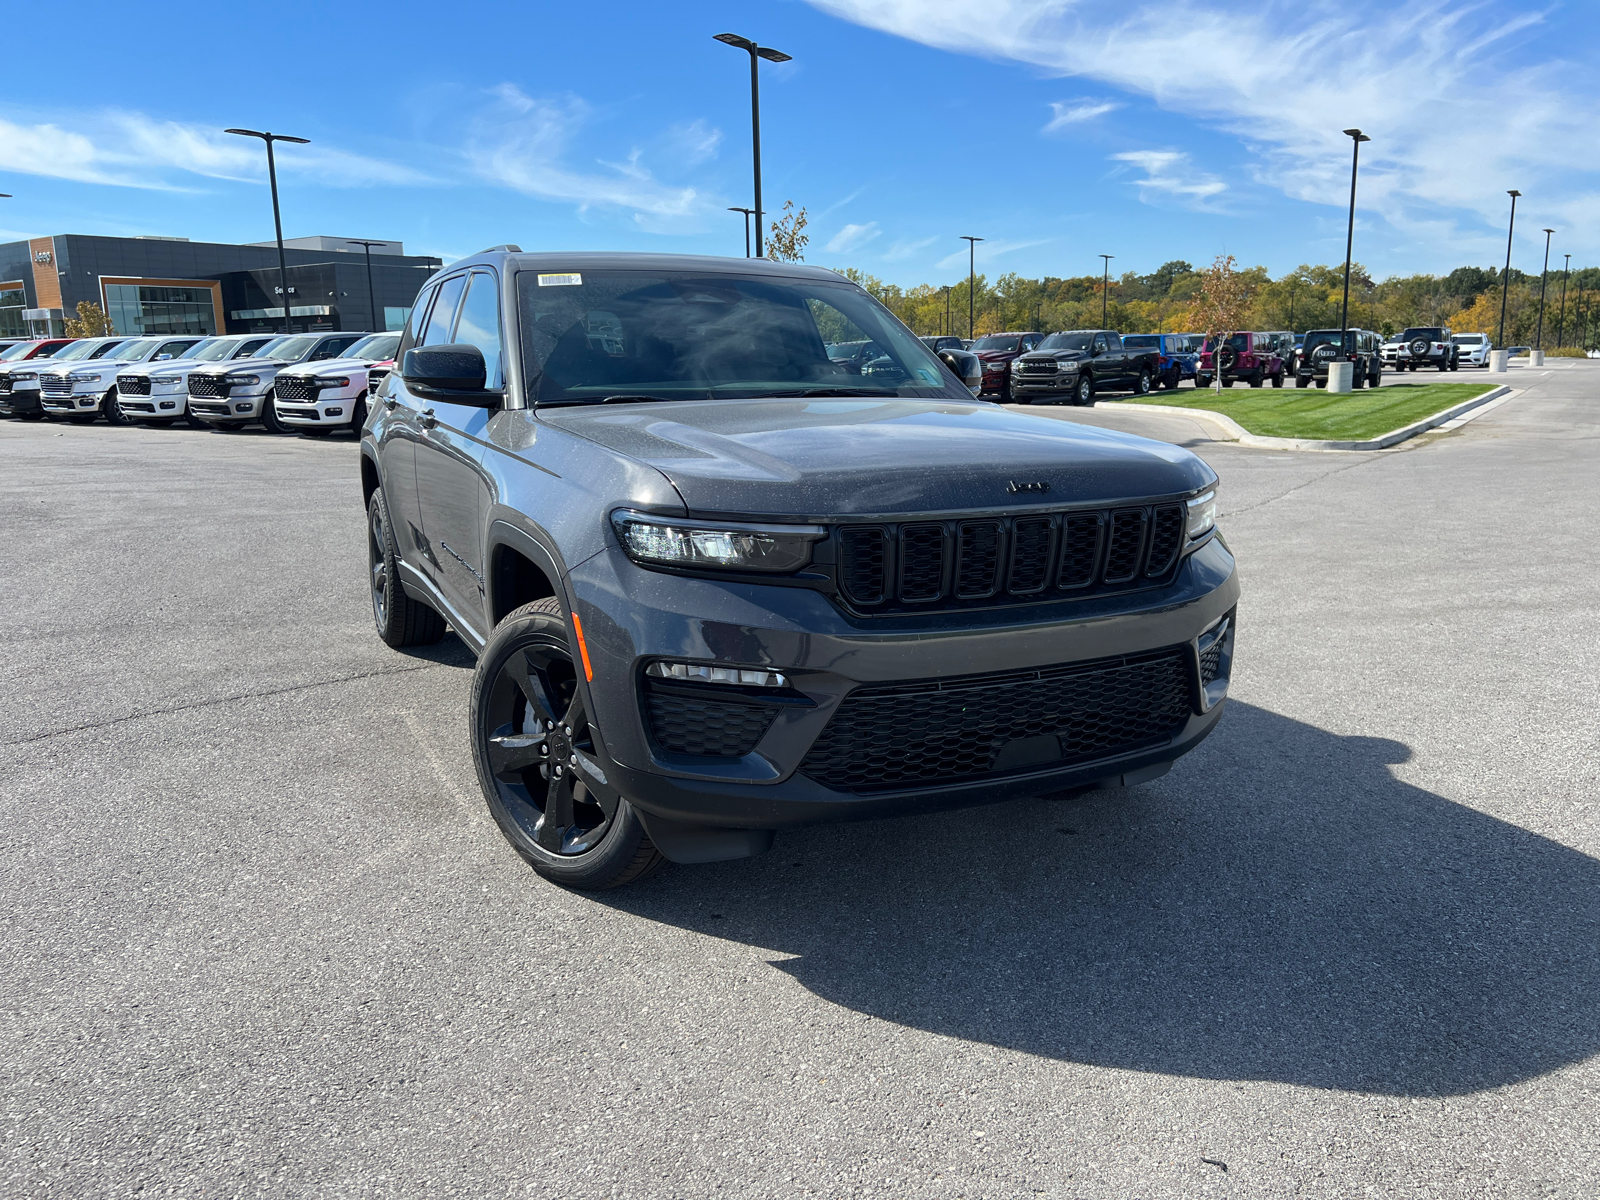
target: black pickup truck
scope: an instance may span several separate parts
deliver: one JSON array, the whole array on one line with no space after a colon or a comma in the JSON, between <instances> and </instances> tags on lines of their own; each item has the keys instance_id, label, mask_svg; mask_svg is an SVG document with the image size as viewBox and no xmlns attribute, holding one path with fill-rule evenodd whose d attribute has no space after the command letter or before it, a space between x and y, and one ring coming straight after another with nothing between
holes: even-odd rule
<instances>
[{"instance_id":1,"label":"black pickup truck","mask_svg":"<svg viewBox=\"0 0 1600 1200\"><path fill-rule=\"evenodd\" d=\"M1010 395L1018 401L1053 403L1069 397L1077 405L1088 405L1097 392L1130 391L1140 395L1148 394L1160 370L1159 349L1124 347L1120 333L1104 330L1083 330L1052 333L1034 350L1011 361Z\"/></svg>"}]
</instances>

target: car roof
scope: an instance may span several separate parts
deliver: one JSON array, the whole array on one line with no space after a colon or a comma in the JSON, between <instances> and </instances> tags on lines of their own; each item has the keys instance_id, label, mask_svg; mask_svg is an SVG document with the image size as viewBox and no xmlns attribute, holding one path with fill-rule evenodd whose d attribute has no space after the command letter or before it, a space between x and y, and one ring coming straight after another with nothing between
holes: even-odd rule
<instances>
[{"instance_id":1,"label":"car roof","mask_svg":"<svg viewBox=\"0 0 1600 1200\"><path fill-rule=\"evenodd\" d=\"M484 265L508 268L515 271L580 271L585 268L598 270L691 271L737 275L800 278L831 282L848 281L837 272L821 267L753 258L604 251L536 252L491 250L474 254L443 267L429 278L455 273L470 266Z\"/></svg>"}]
</instances>

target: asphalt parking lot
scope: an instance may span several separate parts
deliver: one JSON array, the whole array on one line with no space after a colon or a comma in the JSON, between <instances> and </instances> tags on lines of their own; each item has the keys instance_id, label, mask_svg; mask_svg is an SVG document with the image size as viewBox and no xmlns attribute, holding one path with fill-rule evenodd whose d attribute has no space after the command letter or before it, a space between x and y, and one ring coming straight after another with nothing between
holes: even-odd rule
<instances>
[{"instance_id":1,"label":"asphalt parking lot","mask_svg":"<svg viewBox=\"0 0 1600 1200\"><path fill-rule=\"evenodd\" d=\"M0 421L0 496L5 614L0 672L1 926L0 1195L24 1197L1354 1197L1591 1197L1600 1191L1600 573L1592 552L1600 501L1600 362L1512 370L1515 398L1464 427L1377 453L1281 454L1208 441L1204 422L1099 409L1039 410L1193 445L1222 475L1223 527L1244 576L1233 698L1216 735L1162 779L1136 789L789 834L763 859L661 872L631 890L592 896L561 892L524 869L483 810L465 743L470 656L453 638L421 655L390 652L371 632L354 442Z\"/></svg>"}]
</instances>

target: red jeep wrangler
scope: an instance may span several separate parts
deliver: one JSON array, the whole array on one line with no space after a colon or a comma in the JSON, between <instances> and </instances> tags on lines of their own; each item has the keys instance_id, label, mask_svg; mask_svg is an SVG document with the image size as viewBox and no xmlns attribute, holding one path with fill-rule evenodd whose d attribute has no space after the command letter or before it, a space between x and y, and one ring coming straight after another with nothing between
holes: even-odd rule
<instances>
[{"instance_id":1,"label":"red jeep wrangler","mask_svg":"<svg viewBox=\"0 0 1600 1200\"><path fill-rule=\"evenodd\" d=\"M1197 388L1209 387L1219 370L1223 387L1231 387L1235 380L1246 380L1251 387L1261 387L1268 378L1274 387L1283 387L1286 366L1276 352L1276 339L1270 335L1247 332L1231 334L1224 342L1219 355L1215 353L1215 339L1207 337L1199 361L1195 383ZM1219 365L1213 363L1220 358Z\"/></svg>"}]
</instances>

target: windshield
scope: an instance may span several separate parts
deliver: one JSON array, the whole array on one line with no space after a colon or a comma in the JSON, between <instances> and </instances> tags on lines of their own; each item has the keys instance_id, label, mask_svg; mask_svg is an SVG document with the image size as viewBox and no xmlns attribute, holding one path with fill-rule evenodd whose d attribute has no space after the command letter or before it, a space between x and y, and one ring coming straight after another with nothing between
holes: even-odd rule
<instances>
[{"instance_id":1,"label":"windshield","mask_svg":"<svg viewBox=\"0 0 1600 1200\"><path fill-rule=\"evenodd\" d=\"M1442 330L1435 327L1419 327L1417 328L1407 328L1402 334L1400 340L1405 341L1422 338L1432 341L1436 341L1442 339Z\"/></svg>"},{"instance_id":2,"label":"windshield","mask_svg":"<svg viewBox=\"0 0 1600 1200\"><path fill-rule=\"evenodd\" d=\"M822 279L619 270L543 275L528 270L518 274L523 353L536 403L595 401L613 397L675 399L829 394L970 397L923 344L882 305L854 285ZM846 343L871 344L876 356L836 356Z\"/></svg>"},{"instance_id":3,"label":"windshield","mask_svg":"<svg viewBox=\"0 0 1600 1200\"><path fill-rule=\"evenodd\" d=\"M1017 336L997 335L988 335L977 340L970 348L974 351L992 351L1015 352L1020 350L1021 344L1021 338Z\"/></svg>"},{"instance_id":4,"label":"windshield","mask_svg":"<svg viewBox=\"0 0 1600 1200\"><path fill-rule=\"evenodd\" d=\"M80 340L72 343L54 356L59 361L66 361L83 359L104 344L93 340Z\"/></svg>"},{"instance_id":5,"label":"windshield","mask_svg":"<svg viewBox=\"0 0 1600 1200\"><path fill-rule=\"evenodd\" d=\"M317 335L283 337L276 342L264 347L258 352L258 356L285 362L297 361L309 353L318 340Z\"/></svg>"},{"instance_id":6,"label":"windshield","mask_svg":"<svg viewBox=\"0 0 1600 1200\"><path fill-rule=\"evenodd\" d=\"M211 362L225 359L238 342L233 339L221 338L205 339L195 344L178 357L186 360Z\"/></svg>"},{"instance_id":7,"label":"windshield","mask_svg":"<svg viewBox=\"0 0 1600 1200\"><path fill-rule=\"evenodd\" d=\"M133 343L136 339L120 339L107 342L91 349L87 357L92 360L96 360L104 358L116 357L123 348Z\"/></svg>"},{"instance_id":8,"label":"windshield","mask_svg":"<svg viewBox=\"0 0 1600 1200\"><path fill-rule=\"evenodd\" d=\"M1149 349L1160 349L1159 335L1123 335L1122 342L1124 348Z\"/></svg>"},{"instance_id":9,"label":"windshield","mask_svg":"<svg viewBox=\"0 0 1600 1200\"><path fill-rule=\"evenodd\" d=\"M35 343L23 342L9 347L0 353L0 361L11 361L22 358L31 350Z\"/></svg>"},{"instance_id":10,"label":"windshield","mask_svg":"<svg viewBox=\"0 0 1600 1200\"><path fill-rule=\"evenodd\" d=\"M1227 345L1236 350L1242 352L1249 350L1249 334L1232 334L1227 340ZM1204 344L1204 352L1212 352L1215 348L1215 339L1207 337Z\"/></svg>"},{"instance_id":11,"label":"windshield","mask_svg":"<svg viewBox=\"0 0 1600 1200\"><path fill-rule=\"evenodd\" d=\"M117 357L132 360L139 360L151 353L164 341L160 338L150 338L130 342L120 347L117 352Z\"/></svg>"},{"instance_id":12,"label":"windshield","mask_svg":"<svg viewBox=\"0 0 1600 1200\"><path fill-rule=\"evenodd\" d=\"M1469 334L1465 335L1454 335L1451 340L1454 344L1467 345L1479 345L1483 344L1485 340L1485 336L1480 334Z\"/></svg>"},{"instance_id":13,"label":"windshield","mask_svg":"<svg viewBox=\"0 0 1600 1200\"><path fill-rule=\"evenodd\" d=\"M400 336L398 332L371 335L356 342L341 357L356 359L363 359L376 361L392 359L397 349Z\"/></svg>"},{"instance_id":14,"label":"windshield","mask_svg":"<svg viewBox=\"0 0 1600 1200\"><path fill-rule=\"evenodd\" d=\"M1311 331L1305 335L1304 349L1308 352L1320 345L1328 344L1333 345L1339 345L1341 331L1337 330ZM1354 344L1354 331L1347 333L1346 348L1353 349Z\"/></svg>"},{"instance_id":15,"label":"windshield","mask_svg":"<svg viewBox=\"0 0 1600 1200\"><path fill-rule=\"evenodd\" d=\"M1094 334L1077 332L1052 333L1044 339L1039 348L1043 350L1061 350L1086 352L1090 349Z\"/></svg>"}]
</instances>

